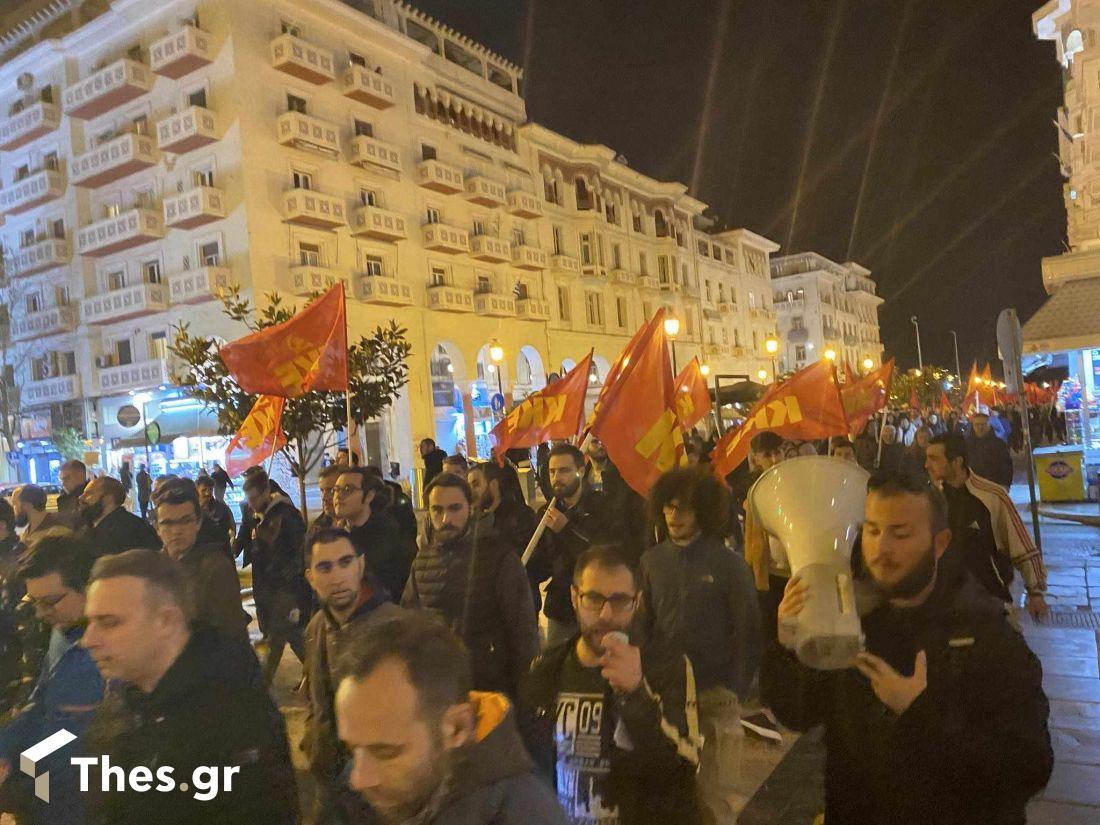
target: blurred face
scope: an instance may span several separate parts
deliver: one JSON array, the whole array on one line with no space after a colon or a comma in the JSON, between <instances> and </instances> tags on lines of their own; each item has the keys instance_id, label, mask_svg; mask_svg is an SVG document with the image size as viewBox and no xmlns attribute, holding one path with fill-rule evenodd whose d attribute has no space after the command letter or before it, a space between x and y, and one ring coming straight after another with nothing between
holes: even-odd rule
<instances>
[{"instance_id":1,"label":"blurred face","mask_svg":"<svg viewBox=\"0 0 1100 825\"><path fill-rule=\"evenodd\" d=\"M114 501L107 496L103 485L97 479L89 483L80 497L79 502L79 507L81 514L85 521L91 524L96 522L113 507Z\"/></svg>"},{"instance_id":2,"label":"blurred face","mask_svg":"<svg viewBox=\"0 0 1100 825\"><path fill-rule=\"evenodd\" d=\"M361 681L345 679L340 685L335 698L338 735L351 753L353 762L348 785L362 796L384 823L398 823L410 819L420 812L445 779L452 752L469 740L472 722L470 705L456 705L448 709L440 720L422 718L416 688L411 684L404 664L392 659L381 663Z\"/></svg>"},{"instance_id":3,"label":"blurred face","mask_svg":"<svg viewBox=\"0 0 1100 825\"><path fill-rule=\"evenodd\" d=\"M587 450L587 454L591 460L602 463L607 460L608 456L602 441L594 437L589 444Z\"/></svg>"},{"instance_id":4,"label":"blurred face","mask_svg":"<svg viewBox=\"0 0 1100 825\"><path fill-rule=\"evenodd\" d=\"M700 532L695 511L685 504L680 503L680 499L672 499L663 506L663 513L670 540L679 544L689 544Z\"/></svg>"},{"instance_id":5,"label":"blurred face","mask_svg":"<svg viewBox=\"0 0 1100 825\"><path fill-rule=\"evenodd\" d=\"M892 598L907 598L918 594L929 584L935 572L936 562L950 540L950 531L946 530L935 536L931 533L929 504L923 496L904 493L887 497L870 491L865 502L865 520L862 532L862 552L868 568L877 587L885 595Z\"/></svg>"},{"instance_id":6,"label":"blurred face","mask_svg":"<svg viewBox=\"0 0 1100 825\"><path fill-rule=\"evenodd\" d=\"M849 445L842 445L834 448L833 456L843 460L855 463L856 461L855 453L853 447Z\"/></svg>"},{"instance_id":7,"label":"blurred face","mask_svg":"<svg viewBox=\"0 0 1100 825\"><path fill-rule=\"evenodd\" d=\"M26 579L26 600L33 605L36 618L52 627L66 629L75 625L83 618L85 605L84 594L67 586L58 572L52 572L43 577Z\"/></svg>"},{"instance_id":8,"label":"blurred face","mask_svg":"<svg viewBox=\"0 0 1100 825\"><path fill-rule=\"evenodd\" d=\"M761 470L767 470L779 463L784 459L783 448L779 447L774 449L753 453L754 461Z\"/></svg>"},{"instance_id":9,"label":"blurred face","mask_svg":"<svg viewBox=\"0 0 1100 825\"><path fill-rule=\"evenodd\" d=\"M922 428L915 433L915 443L922 448L927 448L930 438L930 434Z\"/></svg>"},{"instance_id":10,"label":"blurred face","mask_svg":"<svg viewBox=\"0 0 1100 825\"><path fill-rule=\"evenodd\" d=\"M157 506L157 532L163 543L165 551L173 558L179 558L196 543L200 527L201 517L192 504L187 502L179 504L164 503Z\"/></svg>"},{"instance_id":11,"label":"blurred face","mask_svg":"<svg viewBox=\"0 0 1100 825\"><path fill-rule=\"evenodd\" d=\"M426 456L434 450L435 446L433 443L426 441L422 441L419 446L420 453L422 457Z\"/></svg>"},{"instance_id":12,"label":"blurred face","mask_svg":"<svg viewBox=\"0 0 1100 825\"><path fill-rule=\"evenodd\" d=\"M487 482L484 473L480 469L470 470L466 478L472 490L474 501L474 508L480 512L487 512L492 510L499 500L499 483Z\"/></svg>"},{"instance_id":13,"label":"blurred face","mask_svg":"<svg viewBox=\"0 0 1100 825\"><path fill-rule=\"evenodd\" d=\"M22 502L21 495L22 488L16 488L12 494L11 502L15 513L15 526L19 528L26 527L28 523L28 513L29 507Z\"/></svg>"},{"instance_id":14,"label":"blurred face","mask_svg":"<svg viewBox=\"0 0 1100 825\"><path fill-rule=\"evenodd\" d=\"M199 484L196 488L200 504L200 507L205 508L214 500L213 489L213 485Z\"/></svg>"},{"instance_id":15,"label":"blurred face","mask_svg":"<svg viewBox=\"0 0 1100 825\"><path fill-rule=\"evenodd\" d=\"M251 487L245 490L245 497L249 507L256 513L262 513L270 503L272 497L269 487L261 485L259 486Z\"/></svg>"},{"instance_id":16,"label":"blurred face","mask_svg":"<svg viewBox=\"0 0 1100 825\"><path fill-rule=\"evenodd\" d=\"M554 494L559 500L573 498L581 489L581 468L576 465L573 455L555 455L550 457L548 467L549 480Z\"/></svg>"},{"instance_id":17,"label":"blurred face","mask_svg":"<svg viewBox=\"0 0 1100 825\"><path fill-rule=\"evenodd\" d=\"M357 554L352 543L343 537L335 541L313 544L310 566L306 569L306 576L322 604L336 611L343 611L351 608L357 601L365 567L364 559Z\"/></svg>"},{"instance_id":18,"label":"blurred face","mask_svg":"<svg viewBox=\"0 0 1100 825\"><path fill-rule=\"evenodd\" d=\"M989 434L991 430L988 417L984 416L975 416L971 421L972 430L975 436L982 438Z\"/></svg>"},{"instance_id":19,"label":"blurred face","mask_svg":"<svg viewBox=\"0 0 1100 825\"><path fill-rule=\"evenodd\" d=\"M610 632L627 632L635 615L637 604L637 590L630 570L621 566L607 569L591 564L584 571L580 579L572 586L572 599L582 638L587 646L598 655L603 655L603 637Z\"/></svg>"},{"instance_id":20,"label":"blurred face","mask_svg":"<svg viewBox=\"0 0 1100 825\"><path fill-rule=\"evenodd\" d=\"M76 468L66 467L59 470L59 480L64 490L69 493L75 493L85 481L85 473Z\"/></svg>"},{"instance_id":21,"label":"blurred face","mask_svg":"<svg viewBox=\"0 0 1100 825\"><path fill-rule=\"evenodd\" d=\"M319 478L318 484L321 495L323 512L330 517L335 516L335 506L334 502L335 488L338 482L338 476L334 475Z\"/></svg>"},{"instance_id":22,"label":"blurred face","mask_svg":"<svg viewBox=\"0 0 1100 825\"><path fill-rule=\"evenodd\" d=\"M429 515L435 536L440 541L447 541L459 537L465 531L470 515L471 509L462 490L456 487L436 487L430 492L428 505Z\"/></svg>"},{"instance_id":23,"label":"blurred face","mask_svg":"<svg viewBox=\"0 0 1100 825\"><path fill-rule=\"evenodd\" d=\"M88 587L85 613L89 623L81 642L96 663L104 679L116 679L131 683L142 683L148 678L161 651L182 618L177 607L154 604L144 580L130 576L96 580Z\"/></svg>"},{"instance_id":24,"label":"blurred face","mask_svg":"<svg viewBox=\"0 0 1100 825\"><path fill-rule=\"evenodd\" d=\"M338 476L334 491L334 509L336 517L357 520L370 513L370 503L374 496L374 491L365 491L362 485L364 480L361 474L355 473L345 473Z\"/></svg>"},{"instance_id":25,"label":"blurred face","mask_svg":"<svg viewBox=\"0 0 1100 825\"><path fill-rule=\"evenodd\" d=\"M906 418L900 418L899 425L900 429L904 432L908 430L910 426L910 421Z\"/></svg>"},{"instance_id":26,"label":"blurred face","mask_svg":"<svg viewBox=\"0 0 1100 825\"><path fill-rule=\"evenodd\" d=\"M460 477L466 476L467 468L463 463L456 461L443 461L443 471L445 472L454 474Z\"/></svg>"}]
</instances>

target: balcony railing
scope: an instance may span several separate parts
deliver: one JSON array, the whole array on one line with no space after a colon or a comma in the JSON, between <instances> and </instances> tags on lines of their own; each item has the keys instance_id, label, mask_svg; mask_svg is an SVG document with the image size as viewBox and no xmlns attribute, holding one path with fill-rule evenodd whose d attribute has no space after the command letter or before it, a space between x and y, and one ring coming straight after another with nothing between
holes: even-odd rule
<instances>
[{"instance_id":1,"label":"balcony railing","mask_svg":"<svg viewBox=\"0 0 1100 825\"><path fill-rule=\"evenodd\" d=\"M547 301L534 298L524 298L516 300L516 308L518 317L522 319L536 321L549 321L551 317L550 305Z\"/></svg>"},{"instance_id":2,"label":"balcony railing","mask_svg":"<svg viewBox=\"0 0 1100 825\"><path fill-rule=\"evenodd\" d=\"M125 58L114 62L64 90L62 97L62 107L65 114L73 117L87 120L97 117L145 94L151 89L155 78L146 66L136 61Z\"/></svg>"},{"instance_id":3,"label":"balcony railing","mask_svg":"<svg viewBox=\"0 0 1100 825\"><path fill-rule=\"evenodd\" d=\"M394 84L390 78L362 66L356 65L351 65L342 76L340 84L342 94L347 97L378 109L386 109L392 107L395 103L395 95Z\"/></svg>"},{"instance_id":4,"label":"balcony railing","mask_svg":"<svg viewBox=\"0 0 1100 825\"><path fill-rule=\"evenodd\" d=\"M467 201L488 207L501 207L506 201L507 196L505 186L498 182L482 175L474 175L463 178Z\"/></svg>"},{"instance_id":5,"label":"balcony railing","mask_svg":"<svg viewBox=\"0 0 1100 825\"><path fill-rule=\"evenodd\" d=\"M102 144L91 150L75 157L71 164L72 183L83 188L97 188L158 164L159 156L152 137L128 133Z\"/></svg>"},{"instance_id":6,"label":"balcony railing","mask_svg":"<svg viewBox=\"0 0 1100 825\"><path fill-rule=\"evenodd\" d=\"M536 195L520 190L508 191L506 196L507 210L510 214L523 218L534 218L541 217L543 213L541 202Z\"/></svg>"},{"instance_id":7,"label":"balcony railing","mask_svg":"<svg viewBox=\"0 0 1100 825\"><path fill-rule=\"evenodd\" d=\"M163 358L98 369L97 380L99 394L115 394L132 390L152 389L161 385L172 383L172 373L168 362Z\"/></svg>"},{"instance_id":8,"label":"balcony railing","mask_svg":"<svg viewBox=\"0 0 1100 825\"><path fill-rule=\"evenodd\" d=\"M423 247L434 251L452 254L470 252L469 234L466 230L443 223L429 223L422 226Z\"/></svg>"},{"instance_id":9,"label":"balcony railing","mask_svg":"<svg viewBox=\"0 0 1100 825\"><path fill-rule=\"evenodd\" d=\"M358 237L366 237L386 241L395 241L407 239L407 225L406 218L401 214L374 206L365 206L358 209L353 213L352 228L352 234Z\"/></svg>"},{"instance_id":10,"label":"balcony railing","mask_svg":"<svg viewBox=\"0 0 1100 825\"><path fill-rule=\"evenodd\" d=\"M314 117L289 110L277 119L277 136L280 144L310 151L315 151L330 156L338 156L340 149L339 129L336 124Z\"/></svg>"},{"instance_id":11,"label":"balcony railing","mask_svg":"<svg viewBox=\"0 0 1100 825\"><path fill-rule=\"evenodd\" d=\"M617 284L630 286L634 284L634 276L630 271L620 267L610 269L610 277L612 282Z\"/></svg>"},{"instance_id":12,"label":"balcony railing","mask_svg":"<svg viewBox=\"0 0 1100 825\"><path fill-rule=\"evenodd\" d=\"M550 256L550 264L552 269L557 272L573 275L578 275L580 272L580 264L579 260L571 256L560 254L555 254Z\"/></svg>"},{"instance_id":13,"label":"balcony railing","mask_svg":"<svg viewBox=\"0 0 1100 825\"><path fill-rule=\"evenodd\" d=\"M291 189L283 195L284 218L286 222L328 229L347 224L346 208L343 199L304 189Z\"/></svg>"},{"instance_id":14,"label":"balcony railing","mask_svg":"<svg viewBox=\"0 0 1100 825\"><path fill-rule=\"evenodd\" d=\"M169 305L169 288L163 284L140 283L86 298L82 301L82 316L86 324L95 325L107 324L138 317L166 310Z\"/></svg>"},{"instance_id":15,"label":"balcony railing","mask_svg":"<svg viewBox=\"0 0 1100 825\"><path fill-rule=\"evenodd\" d=\"M215 299L219 299L232 284L232 272L228 267L208 266L193 270L188 270L172 274L169 278L169 291L171 304L196 304Z\"/></svg>"},{"instance_id":16,"label":"balcony railing","mask_svg":"<svg viewBox=\"0 0 1100 825\"><path fill-rule=\"evenodd\" d=\"M362 302L371 304L391 306L411 306L413 302L410 285L395 278L382 276L365 276L358 279L355 288L356 297Z\"/></svg>"},{"instance_id":17,"label":"balcony railing","mask_svg":"<svg viewBox=\"0 0 1100 825\"><path fill-rule=\"evenodd\" d=\"M373 167L386 169L399 174L402 170L401 156L396 146L375 138L364 136L356 136L352 141L350 149L351 163L364 168L369 168Z\"/></svg>"},{"instance_id":18,"label":"balcony railing","mask_svg":"<svg viewBox=\"0 0 1100 825\"><path fill-rule=\"evenodd\" d=\"M164 221L166 228L190 229L225 218L225 204L224 193L219 189L208 187L196 187L195 189L165 199L163 206L164 214Z\"/></svg>"},{"instance_id":19,"label":"balcony railing","mask_svg":"<svg viewBox=\"0 0 1100 825\"><path fill-rule=\"evenodd\" d=\"M217 117L214 111L201 107L191 106L157 123L157 143L161 151L183 154L217 141Z\"/></svg>"},{"instance_id":20,"label":"balcony railing","mask_svg":"<svg viewBox=\"0 0 1100 825\"><path fill-rule=\"evenodd\" d=\"M42 169L19 181L14 182L0 192L0 214L18 214L59 198L64 194L66 186L65 175L60 170Z\"/></svg>"},{"instance_id":21,"label":"balcony railing","mask_svg":"<svg viewBox=\"0 0 1100 825\"><path fill-rule=\"evenodd\" d=\"M79 374L63 376L28 382L22 387L22 397L24 405L30 407L80 399L82 395L81 388L81 379Z\"/></svg>"},{"instance_id":22,"label":"balcony railing","mask_svg":"<svg viewBox=\"0 0 1100 825\"><path fill-rule=\"evenodd\" d=\"M638 277L638 284L642 289L650 291L658 291L660 288L656 277L648 275L642 275Z\"/></svg>"},{"instance_id":23,"label":"balcony railing","mask_svg":"<svg viewBox=\"0 0 1100 825\"><path fill-rule=\"evenodd\" d=\"M465 191L463 175L460 169L437 160L424 160L417 165L416 176L418 185L445 194L451 194Z\"/></svg>"},{"instance_id":24,"label":"balcony railing","mask_svg":"<svg viewBox=\"0 0 1100 825\"><path fill-rule=\"evenodd\" d=\"M76 308L72 306L59 306L26 315L13 321L11 327L11 336L13 341L20 341L73 331L76 327L78 322Z\"/></svg>"},{"instance_id":25,"label":"balcony railing","mask_svg":"<svg viewBox=\"0 0 1100 825\"><path fill-rule=\"evenodd\" d=\"M173 79L178 79L212 62L215 56L213 41L211 35L191 25L183 25L178 31L153 43L150 48L150 68L154 73Z\"/></svg>"},{"instance_id":26,"label":"balcony railing","mask_svg":"<svg viewBox=\"0 0 1100 825\"><path fill-rule=\"evenodd\" d=\"M489 262L505 262L511 260L511 251L509 242L488 235L475 235L470 240L470 257Z\"/></svg>"},{"instance_id":27,"label":"balcony railing","mask_svg":"<svg viewBox=\"0 0 1100 825\"><path fill-rule=\"evenodd\" d=\"M57 130L59 126L61 114L59 107L52 103L40 101L11 116L0 120L0 151L13 151L44 135Z\"/></svg>"},{"instance_id":28,"label":"balcony railing","mask_svg":"<svg viewBox=\"0 0 1100 825\"><path fill-rule=\"evenodd\" d=\"M79 230L77 236L77 253L93 257L101 257L162 239L165 233L161 211L147 208L135 208L116 216L95 222Z\"/></svg>"},{"instance_id":29,"label":"balcony railing","mask_svg":"<svg viewBox=\"0 0 1100 825\"><path fill-rule=\"evenodd\" d=\"M474 309L476 314L485 317L512 318L516 317L516 307L514 298L493 293L479 293L474 296Z\"/></svg>"},{"instance_id":30,"label":"balcony railing","mask_svg":"<svg viewBox=\"0 0 1100 825\"><path fill-rule=\"evenodd\" d=\"M449 312L468 313L473 311L473 294L471 290L459 288L447 285L429 285L427 291L428 307L433 310Z\"/></svg>"},{"instance_id":31,"label":"balcony railing","mask_svg":"<svg viewBox=\"0 0 1100 825\"><path fill-rule=\"evenodd\" d=\"M286 285L288 291L297 296L308 296L314 293L324 292L330 289L340 281L344 282L347 288L347 277L340 274L337 270L315 265L302 265L290 268Z\"/></svg>"},{"instance_id":32,"label":"balcony railing","mask_svg":"<svg viewBox=\"0 0 1100 825\"><path fill-rule=\"evenodd\" d=\"M513 245L511 249L513 264L518 268L528 270L543 270L547 268L547 256L544 251L536 247L524 244L525 245Z\"/></svg>"},{"instance_id":33,"label":"balcony railing","mask_svg":"<svg viewBox=\"0 0 1100 825\"><path fill-rule=\"evenodd\" d=\"M270 42L270 54L273 67L307 82L318 85L327 83L335 79L333 55L332 51L308 42L290 34L281 34Z\"/></svg>"},{"instance_id":34,"label":"balcony railing","mask_svg":"<svg viewBox=\"0 0 1100 825\"><path fill-rule=\"evenodd\" d=\"M19 277L33 275L57 267L66 266L70 263L72 256L72 246L68 240L51 238L17 250L10 262L9 267L14 276Z\"/></svg>"}]
</instances>

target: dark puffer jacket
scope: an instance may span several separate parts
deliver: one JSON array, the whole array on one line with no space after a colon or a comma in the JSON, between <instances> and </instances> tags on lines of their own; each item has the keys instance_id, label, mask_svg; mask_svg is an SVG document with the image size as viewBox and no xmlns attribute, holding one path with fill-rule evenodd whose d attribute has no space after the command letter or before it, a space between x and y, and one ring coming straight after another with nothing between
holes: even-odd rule
<instances>
[{"instance_id":1,"label":"dark puffer jacket","mask_svg":"<svg viewBox=\"0 0 1100 825\"><path fill-rule=\"evenodd\" d=\"M252 540L246 551L245 564L252 563L254 585L272 593L287 591L295 594L300 604L307 608L312 600L312 595L304 577L304 550L305 527L301 514L287 496L276 493L265 511L256 517Z\"/></svg>"}]
</instances>

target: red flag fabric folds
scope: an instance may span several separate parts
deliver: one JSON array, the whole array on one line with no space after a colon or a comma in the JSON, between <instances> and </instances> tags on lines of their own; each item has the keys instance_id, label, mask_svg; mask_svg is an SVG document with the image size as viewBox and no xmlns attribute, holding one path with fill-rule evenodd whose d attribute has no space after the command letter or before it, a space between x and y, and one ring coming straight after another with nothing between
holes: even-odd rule
<instances>
[{"instance_id":1,"label":"red flag fabric folds","mask_svg":"<svg viewBox=\"0 0 1100 825\"><path fill-rule=\"evenodd\" d=\"M225 449L226 469L230 477L236 477L252 466L259 465L288 443L281 427L281 420L285 405L286 399L282 397L261 395L256 401L237 433L231 440Z\"/></svg>"},{"instance_id":2,"label":"red flag fabric folds","mask_svg":"<svg viewBox=\"0 0 1100 825\"><path fill-rule=\"evenodd\" d=\"M530 447L552 439L572 438L578 434L583 424L585 402L593 356L592 351L563 377L528 397L510 411L490 432L496 446L496 457L503 467L504 454L509 448Z\"/></svg>"}]
</instances>

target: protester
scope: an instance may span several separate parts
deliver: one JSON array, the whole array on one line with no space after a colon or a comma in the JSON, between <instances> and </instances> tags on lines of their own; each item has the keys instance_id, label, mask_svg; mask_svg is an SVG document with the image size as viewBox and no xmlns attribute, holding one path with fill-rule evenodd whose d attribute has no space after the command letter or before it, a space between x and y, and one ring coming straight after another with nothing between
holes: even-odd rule
<instances>
[{"instance_id":1,"label":"protester","mask_svg":"<svg viewBox=\"0 0 1100 825\"><path fill-rule=\"evenodd\" d=\"M214 496L218 501L223 502L228 488L235 488L235 485L226 471L221 465L215 462L213 471L210 476L214 484Z\"/></svg>"},{"instance_id":2,"label":"protester","mask_svg":"<svg viewBox=\"0 0 1100 825\"><path fill-rule=\"evenodd\" d=\"M70 759L94 752L85 747L85 732L94 708L103 700L104 684L94 662L80 645L83 630L84 590L94 559L83 540L64 527L40 532L20 562L18 574L25 585L27 599L34 607L36 618L50 627L49 651L28 702L0 731L0 809L20 816L20 821L42 825L72 825L86 822L84 799L79 789L78 772ZM78 737L63 754L54 754L35 764L36 775L50 774L49 804L34 797L35 781L19 769L22 752L63 729Z\"/></svg>"},{"instance_id":3,"label":"protester","mask_svg":"<svg viewBox=\"0 0 1100 825\"><path fill-rule=\"evenodd\" d=\"M62 525L59 519L52 514L46 512L48 497L46 491L41 487L30 483L16 488L12 493L12 504L16 517L16 526L23 528L22 539L25 544L29 544L37 534Z\"/></svg>"},{"instance_id":4,"label":"protester","mask_svg":"<svg viewBox=\"0 0 1100 825\"><path fill-rule=\"evenodd\" d=\"M916 429L913 443L904 449L899 462L898 471L903 474L909 475L918 478L927 478L925 467L925 452L931 437L931 431L928 427L922 426Z\"/></svg>"},{"instance_id":5,"label":"protester","mask_svg":"<svg viewBox=\"0 0 1100 825\"><path fill-rule=\"evenodd\" d=\"M947 508L942 496L929 484L894 475L882 475L869 483L861 550L882 603L861 618L866 650L857 656L854 668L829 672L809 669L777 641L765 653L761 682L763 694L782 723L799 730L825 724L825 821L850 825L973 825L977 823L1024 823L1027 800L1047 784L1053 762L1047 724L1049 705L1043 693L1041 667L1018 632L1010 626L1002 603L990 596L963 570L938 565L950 541ZM796 577L790 583L780 607L781 622L796 617L807 600L806 586Z\"/></svg>"},{"instance_id":6,"label":"protester","mask_svg":"<svg viewBox=\"0 0 1100 825\"><path fill-rule=\"evenodd\" d=\"M475 513L481 521L483 529L494 532L504 544L522 555L538 525L538 517L522 500L517 501L510 497L505 497L502 488L504 481L504 471L494 462L475 464L466 475L474 498L473 503Z\"/></svg>"},{"instance_id":7,"label":"protester","mask_svg":"<svg viewBox=\"0 0 1100 825\"><path fill-rule=\"evenodd\" d=\"M879 469L889 472L899 472L901 468L901 462L904 455L904 446L897 442L897 431L894 426L887 424L881 430L881 448L877 465Z\"/></svg>"},{"instance_id":8,"label":"protester","mask_svg":"<svg viewBox=\"0 0 1100 825\"><path fill-rule=\"evenodd\" d=\"M489 530L482 534L480 522L471 516L472 492L463 478L445 473L437 477L429 487L426 495L430 525L427 542L416 556L401 602L404 607L422 608L441 618L462 640L470 654L474 689L501 692L514 697L519 681L538 652L538 623L525 570L516 552Z\"/></svg>"},{"instance_id":9,"label":"protester","mask_svg":"<svg viewBox=\"0 0 1100 825\"><path fill-rule=\"evenodd\" d=\"M972 434L966 438L966 451L968 464L975 473L980 476L1002 486L1007 490L1011 487L1013 476L1012 458L1006 443L993 432L990 423L990 417L984 413L977 413L971 417Z\"/></svg>"},{"instance_id":10,"label":"protester","mask_svg":"<svg viewBox=\"0 0 1100 825\"><path fill-rule=\"evenodd\" d=\"M437 446L436 442L430 438L424 438L419 445L419 451L425 467L424 483L425 489L439 472L443 472L443 462L447 458L447 454Z\"/></svg>"},{"instance_id":11,"label":"protester","mask_svg":"<svg viewBox=\"0 0 1100 825\"><path fill-rule=\"evenodd\" d=\"M88 481L86 467L80 460L70 459L62 464L59 469L58 476L62 490L57 499L57 515L64 525L75 530L83 526L81 522L79 511L79 500L84 491Z\"/></svg>"},{"instance_id":12,"label":"protester","mask_svg":"<svg viewBox=\"0 0 1100 825\"><path fill-rule=\"evenodd\" d=\"M140 466L136 477L136 481L140 514L141 519L146 519L151 500L152 492L152 479L144 464Z\"/></svg>"},{"instance_id":13,"label":"protester","mask_svg":"<svg viewBox=\"0 0 1100 825\"><path fill-rule=\"evenodd\" d=\"M911 446L915 437L915 430L908 414L902 413L898 418L896 432L896 441L902 448Z\"/></svg>"},{"instance_id":14,"label":"protester","mask_svg":"<svg viewBox=\"0 0 1100 825\"><path fill-rule=\"evenodd\" d=\"M460 454L456 454L447 457L443 463L443 472L453 474L458 476L464 478L469 469L469 462L465 456Z\"/></svg>"},{"instance_id":15,"label":"protester","mask_svg":"<svg viewBox=\"0 0 1100 825\"><path fill-rule=\"evenodd\" d=\"M1009 586L1013 578L1013 567L1019 569L1027 590L1027 611L1037 619L1049 613L1045 601L1046 573L1041 552L1035 547L1014 505L1003 488L979 476L968 467L966 441L956 433L933 438L927 453L927 473L939 484L948 504L952 541L950 553L958 553L962 564L990 593L1005 602L1012 601Z\"/></svg>"},{"instance_id":16,"label":"protester","mask_svg":"<svg viewBox=\"0 0 1100 825\"><path fill-rule=\"evenodd\" d=\"M160 549L161 542L155 531L144 518L139 518L124 508L125 490L117 479L107 476L103 476L90 481L80 499L80 511L83 521L89 526L87 539L93 553L97 556L109 555L137 548Z\"/></svg>"},{"instance_id":17,"label":"protester","mask_svg":"<svg viewBox=\"0 0 1100 825\"><path fill-rule=\"evenodd\" d=\"M933 412L927 416L926 425L930 431L930 437L938 436L946 433L948 429L937 413Z\"/></svg>"},{"instance_id":18,"label":"protester","mask_svg":"<svg viewBox=\"0 0 1100 825\"><path fill-rule=\"evenodd\" d=\"M372 573L391 599L397 602L404 590L415 553L415 547L402 533L395 519L385 506L388 494L382 481L362 467L345 467L339 476L334 497L334 506L339 525L348 531L358 552L365 557L367 569Z\"/></svg>"},{"instance_id":19,"label":"protester","mask_svg":"<svg viewBox=\"0 0 1100 825\"><path fill-rule=\"evenodd\" d=\"M138 823L230 823L245 825L291 825L297 821L296 789L283 719L264 687L255 658L204 625L190 625L195 613L187 576L180 564L160 553L137 549L97 561L87 592L87 628L81 642L96 662L104 678L122 683L96 716L88 732L88 753L102 754L128 774L142 765L148 773L155 765L158 779L167 766L176 785L171 792L140 792L130 787L103 792L98 769L90 768L94 822L115 825Z\"/></svg>"},{"instance_id":20,"label":"protester","mask_svg":"<svg viewBox=\"0 0 1100 825\"><path fill-rule=\"evenodd\" d=\"M835 436L830 439L829 446L829 455L849 462L856 463L856 458L854 446L847 436Z\"/></svg>"},{"instance_id":21,"label":"protester","mask_svg":"<svg viewBox=\"0 0 1100 825\"><path fill-rule=\"evenodd\" d=\"M353 756L349 784L372 809L348 820L350 825L421 823L429 825L570 825L550 790L534 776L531 761L516 730L512 708L503 696L493 693L470 693L473 686L468 658L458 638L431 617L411 611L398 618L372 624L346 656L345 677L338 688L335 705L339 736Z\"/></svg>"},{"instance_id":22,"label":"protester","mask_svg":"<svg viewBox=\"0 0 1100 825\"><path fill-rule=\"evenodd\" d=\"M580 630L575 638L549 649L535 661L521 686L519 704L521 727L529 750L547 781L557 788L558 800L575 823L612 822L624 825L687 825L700 821L694 788L700 742L694 675L688 658L651 644L640 645L628 639L640 597L635 573L624 557L608 546L594 546L581 555L575 567L572 599Z\"/></svg>"},{"instance_id":23,"label":"protester","mask_svg":"<svg viewBox=\"0 0 1100 825\"><path fill-rule=\"evenodd\" d=\"M335 463L321 469L318 478L318 488L321 495L322 510L310 526L310 532L330 529L334 527L336 519L335 504L335 490L339 477L347 465Z\"/></svg>"},{"instance_id":24,"label":"protester","mask_svg":"<svg viewBox=\"0 0 1100 825\"><path fill-rule=\"evenodd\" d=\"M350 641L370 623L392 617L401 610L389 600L386 593L367 572L363 556L357 552L349 534L342 530L330 528L312 531L305 548L306 576L320 603L320 608L310 621L305 633L306 667L306 690L309 700L309 713L302 747L309 760L310 770L317 783L313 822L323 825L332 819L342 786L341 774L348 755L337 737L333 702L339 680L337 669L341 658Z\"/></svg>"},{"instance_id":25,"label":"protester","mask_svg":"<svg viewBox=\"0 0 1100 825\"><path fill-rule=\"evenodd\" d=\"M223 548L229 556L233 555L230 547L236 532L236 522L231 509L214 495L214 481L209 476L195 480L195 486L200 505L203 520L213 525L224 538Z\"/></svg>"},{"instance_id":26,"label":"protester","mask_svg":"<svg viewBox=\"0 0 1100 825\"><path fill-rule=\"evenodd\" d=\"M364 468L369 475L383 483L386 494L384 504L385 508L393 517L396 522L401 534L408 542L410 547L415 547L418 531L416 513L410 498L401 484L385 478L380 468L373 465L369 465Z\"/></svg>"},{"instance_id":27,"label":"protester","mask_svg":"<svg viewBox=\"0 0 1100 825\"><path fill-rule=\"evenodd\" d=\"M688 469L676 469L661 475L650 494L650 514L665 538L642 557L640 572L643 596L640 623L646 637L688 654L697 679L700 725L705 742L700 758L699 781L700 802L712 822L730 822L735 810L742 738L740 702L746 698L761 656L761 616L751 571L745 561L726 547L721 539L727 501L720 483L712 475Z\"/></svg>"},{"instance_id":28,"label":"protester","mask_svg":"<svg viewBox=\"0 0 1100 825\"><path fill-rule=\"evenodd\" d=\"M224 540L219 543L200 543L202 516L198 496L191 485L174 485L162 491L156 499L157 530L167 555L181 564L187 575L194 597L194 619L205 623L220 633L226 641L239 643L251 653L247 628L251 620L241 603L241 589L236 567L224 551Z\"/></svg>"},{"instance_id":29,"label":"protester","mask_svg":"<svg viewBox=\"0 0 1100 825\"><path fill-rule=\"evenodd\" d=\"M616 539L621 552L625 554L629 562L636 567L645 549L653 543L647 523L645 499L628 485L610 459L602 442L597 437L591 437L588 444L587 453L589 460L586 482L590 488L604 493L605 516L620 532Z\"/></svg>"},{"instance_id":30,"label":"protester","mask_svg":"<svg viewBox=\"0 0 1100 825\"><path fill-rule=\"evenodd\" d=\"M133 477L131 467L129 461L122 461L119 472L119 479L126 491L128 498L132 492L133 484Z\"/></svg>"}]
</instances>

